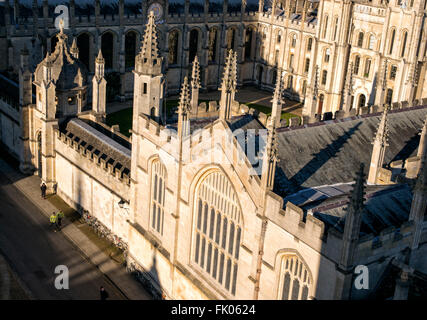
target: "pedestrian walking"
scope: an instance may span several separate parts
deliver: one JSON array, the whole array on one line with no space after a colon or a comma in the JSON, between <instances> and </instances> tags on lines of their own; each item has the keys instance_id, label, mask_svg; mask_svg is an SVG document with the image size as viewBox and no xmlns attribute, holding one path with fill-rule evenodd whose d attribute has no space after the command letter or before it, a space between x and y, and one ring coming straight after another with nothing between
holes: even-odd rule
<instances>
[{"instance_id":1,"label":"pedestrian walking","mask_svg":"<svg viewBox=\"0 0 427 320\"><path fill-rule=\"evenodd\" d=\"M107 300L107 299L109 296L108 292L107 292L103 286L101 286L100 289L100 300Z\"/></svg>"},{"instance_id":2,"label":"pedestrian walking","mask_svg":"<svg viewBox=\"0 0 427 320\"><path fill-rule=\"evenodd\" d=\"M51 228L53 228L56 233L57 223L57 216L55 212L53 212L50 217L50 222Z\"/></svg>"},{"instance_id":3,"label":"pedestrian walking","mask_svg":"<svg viewBox=\"0 0 427 320\"><path fill-rule=\"evenodd\" d=\"M59 210L56 215L57 221L57 225L59 230L61 230L62 224L62 220L64 217L64 213L60 210Z\"/></svg>"},{"instance_id":4,"label":"pedestrian walking","mask_svg":"<svg viewBox=\"0 0 427 320\"><path fill-rule=\"evenodd\" d=\"M45 183L43 181L40 186L41 192L41 197L44 199L46 199L46 193L47 187Z\"/></svg>"}]
</instances>

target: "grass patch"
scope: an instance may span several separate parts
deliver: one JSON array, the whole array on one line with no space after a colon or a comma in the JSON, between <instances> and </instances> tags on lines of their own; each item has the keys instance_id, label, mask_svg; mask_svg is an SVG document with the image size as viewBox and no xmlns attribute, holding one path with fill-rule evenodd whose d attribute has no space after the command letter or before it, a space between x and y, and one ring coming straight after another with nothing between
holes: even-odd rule
<instances>
[{"instance_id":1,"label":"grass patch","mask_svg":"<svg viewBox=\"0 0 427 320\"><path fill-rule=\"evenodd\" d=\"M127 109L122 110L107 115L106 120L106 124L111 127L113 125L119 124L120 132L124 135L128 137L132 134L128 131L132 128L132 118L133 108L129 108Z\"/></svg>"},{"instance_id":2,"label":"grass patch","mask_svg":"<svg viewBox=\"0 0 427 320\"><path fill-rule=\"evenodd\" d=\"M106 125L110 126L118 124L120 128L120 132L124 135L128 137L131 135L129 131L132 127L132 118L133 108L129 108L114 113L108 114L106 118ZM175 99L171 100L166 100L166 104L167 116L170 117L174 116L179 104L179 100ZM246 105L250 108L252 108L264 113L268 116L272 115L271 114L271 108L269 107L257 104L247 103ZM288 126L289 124L289 119L293 117L297 117L299 116L288 112L283 112L281 115L281 119L286 119ZM210 100L199 100L199 104L204 102L208 105Z\"/></svg>"},{"instance_id":3,"label":"grass patch","mask_svg":"<svg viewBox=\"0 0 427 320\"><path fill-rule=\"evenodd\" d=\"M257 110L260 112L262 112L268 116L272 115L271 114L271 109L272 108L261 105L249 103L245 104L250 108L252 108ZM287 125L289 125L289 119L295 117L300 117L297 115L292 113L286 112L282 112L281 117L282 121L283 119L287 119L286 120Z\"/></svg>"}]
</instances>

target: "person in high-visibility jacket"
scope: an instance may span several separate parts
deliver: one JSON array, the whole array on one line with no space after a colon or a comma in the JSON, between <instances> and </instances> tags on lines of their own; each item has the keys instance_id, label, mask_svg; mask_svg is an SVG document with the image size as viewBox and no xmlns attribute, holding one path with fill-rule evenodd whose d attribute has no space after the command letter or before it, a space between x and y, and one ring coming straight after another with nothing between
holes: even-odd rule
<instances>
[{"instance_id":1,"label":"person in high-visibility jacket","mask_svg":"<svg viewBox=\"0 0 427 320\"><path fill-rule=\"evenodd\" d=\"M64 217L64 213L60 210L59 210L56 215L58 228L60 229L62 225L62 220Z\"/></svg>"},{"instance_id":2,"label":"person in high-visibility jacket","mask_svg":"<svg viewBox=\"0 0 427 320\"><path fill-rule=\"evenodd\" d=\"M55 213L54 211L50 217L50 223L51 227L55 230L56 233L55 227L56 228L57 219L57 215Z\"/></svg>"}]
</instances>

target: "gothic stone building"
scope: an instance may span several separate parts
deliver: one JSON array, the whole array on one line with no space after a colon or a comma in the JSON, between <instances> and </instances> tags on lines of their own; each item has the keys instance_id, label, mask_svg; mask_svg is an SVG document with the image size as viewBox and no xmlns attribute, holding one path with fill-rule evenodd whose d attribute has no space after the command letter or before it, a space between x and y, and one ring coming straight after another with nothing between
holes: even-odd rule
<instances>
[{"instance_id":1,"label":"gothic stone building","mask_svg":"<svg viewBox=\"0 0 427 320\"><path fill-rule=\"evenodd\" d=\"M426 186L427 100L413 99L392 105L380 104L365 114L293 127L281 127L280 120L286 83L286 73L277 77L272 100L272 115L267 119L245 109L234 99L239 77L242 73L238 52L228 51L222 71L220 106L204 117L196 98L201 87L200 66L196 59L191 71L191 79L183 77L177 116L169 119L162 110L169 79L164 72L165 59L159 47L155 15L150 13L133 72L133 122L131 139L127 138L104 124L106 104L105 58L100 49L94 62L92 81L84 64L80 60L78 42L69 40L62 27L57 36L55 50L45 56L32 73L29 51L25 49L20 53L19 84L19 103L5 98L0 99L1 143L19 160L22 172L38 173L51 192L56 192L69 204L83 214L87 212L126 244L128 267L149 279L157 291L172 299L346 299L387 298L403 299L422 296L427 273ZM356 280L360 267L367 268L369 284L360 289ZM13 82L3 77L0 83L14 90ZM88 91L92 91L92 104L88 103Z\"/></svg>"},{"instance_id":2,"label":"gothic stone building","mask_svg":"<svg viewBox=\"0 0 427 320\"><path fill-rule=\"evenodd\" d=\"M107 73L116 72L114 83L120 84L115 93L123 99L132 98L134 63L148 10L153 10L156 16L160 54L163 58L162 70L167 80L167 94L177 93L196 55L200 61L201 90L217 89L220 85L220 78L227 52L231 49L237 52L238 66L238 85L253 84L272 91L278 74L285 74L285 96L304 102L304 115L311 117L341 110L347 113L358 113L361 107L418 99L426 96L426 57L427 29L425 21L426 0L368 0L364 1L302 0L230 0L226 1L202 0L118 0L114 2L95 0L93 4L72 0L69 3L67 26L71 35L77 39L81 60L89 70L89 77L93 77L95 61L98 51L102 48ZM31 44L30 64L34 67L48 52L53 52L56 44L55 8L61 1L6 0L0 3L0 56L0 70L18 71L20 52L26 42Z\"/></svg>"}]
</instances>

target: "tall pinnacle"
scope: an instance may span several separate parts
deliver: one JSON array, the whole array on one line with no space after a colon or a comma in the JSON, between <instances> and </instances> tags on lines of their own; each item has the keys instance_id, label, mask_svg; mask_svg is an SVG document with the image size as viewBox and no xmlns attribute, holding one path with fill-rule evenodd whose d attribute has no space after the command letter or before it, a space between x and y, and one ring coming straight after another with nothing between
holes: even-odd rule
<instances>
[{"instance_id":1,"label":"tall pinnacle","mask_svg":"<svg viewBox=\"0 0 427 320\"><path fill-rule=\"evenodd\" d=\"M192 72L191 87L194 89L199 89L200 87L200 67L197 55L196 55L193 62Z\"/></svg>"},{"instance_id":2,"label":"tall pinnacle","mask_svg":"<svg viewBox=\"0 0 427 320\"><path fill-rule=\"evenodd\" d=\"M103 64L105 61L103 57L101 49L99 49L98 55L96 59L96 63Z\"/></svg>"},{"instance_id":3,"label":"tall pinnacle","mask_svg":"<svg viewBox=\"0 0 427 320\"><path fill-rule=\"evenodd\" d=\"M278 161L278 146L276 126L276 120L274 116L272 116L267 126L267 139L266 144L265 153L263 157L262 170L262 175L261 179L262 183L262 188L267 191L268 190L272 190L274 186L274 181L276 165Z\"/></svg>"},{"instance_id":4,"label":"tall pinnacle","mask_svg":"<svg viewBox=\"0 0 427 320\"><path fill-rule=\"evenodd\" d=\"M190 93L188 79L186 76L182 85L179 102L178 109L178 135L180 139L189 135L190 133L190 127L189 114L191 109L190 98Z\"/></svg>"},{"instance_id":5,"label":"tall pinnacle","mask_svg":"<svg viewBox=\"0 0 427 320\"><path fill-rule=\"evenodd\" d=\"M186 115L190 112L190 92L189 88L188 79L189 78L185 77L184 80L181 90L179 102L178 109L179 114Z\"/></svg>"},{"instance_id":6,"label":"tall pinnacle","mask_svg":"<svg viewBox=\"0 0 427 320\"><path fill-rule=\"evenodd\" d=\"M142 58L147 59L143 62L151 61L153 59L158 59L159 57L156 29L155 23L155 19L153 11L149 11L148 20L145 30L145 32L142 43L142 49L141 54Z\"/></svg>"},{"instance_id":7,"label":"tall pinnacle","mask_svg":"<svg viewBox=\"0 0 427 320\"><path fill-rule=\"evenodd\" d=\"M380 143L382 147L388 146L388 112L389 106L385 105L381 120L378 128L374 142L371 144L375 144L375 142L379 142Z\"/></svg>"},{"instance_id":8,"label":"tall pinnacle","mask_svg":"<svg viewBox=\"0 0 427 320\"><path fill-rule=\"evenodd\" d=\"M231 91L236 89L237 77L237 56L235 52L233 55L233 50L230 49L227 57L225 66L224 71L222 86L221 90Z\"/></svg>"},{"instance_id":9,"label":"tall pinnacle","mask_svg":"<svg viewBox=\"0 0 427 320\"><path fill-rule=\"evenodd\" d=\"M75 57L74 58L78 59L79 57L79 50L77 44L77 40L75 36L73 39L72 45L70 50L71 54Z\"/></svg>"},{"instance_id":10,"label":"tall pinnacle","mask_svg":"<svg viewBox=\"0 0 427 320\"><path fill-rule=\"evenodd\" d=\"M282 109L284 102L283 96L284 90L283 75L280 71L277 79L272 101L272 117L275 122L275 126L278 127L280 126L280 121Z\"/></svg>"},{"instance_id":11,"label":"tall pinnacle","mask_svg":"<svg viewBox=\"0 0 427 320\"><path fill-rule=\"evenodd\" d=\"M235 100L236 87L237 81L237 55L235 52L233 55L233 50L230 50L228 55L226 59L226 64L224 70L223 79L221 87L220 112L220 118L224 120L229 120L231 117L231 109L233 104Z\"/></svg>"},{"instance_id":12,"label":"tall pinnacle","mask_svg":"<svg viewBox=\"0 0 427 320\"><path fill-rule=\"evenodd\" d=\"M363 211L364 205L364 180L365 182L364 164L362 163L361 162L359 171L357 174L355 183L353 187L352 193L350 197L349 207L353 207L351 208L356 212L361 212L362 209Z\"/></svg>"}]
</instances>

